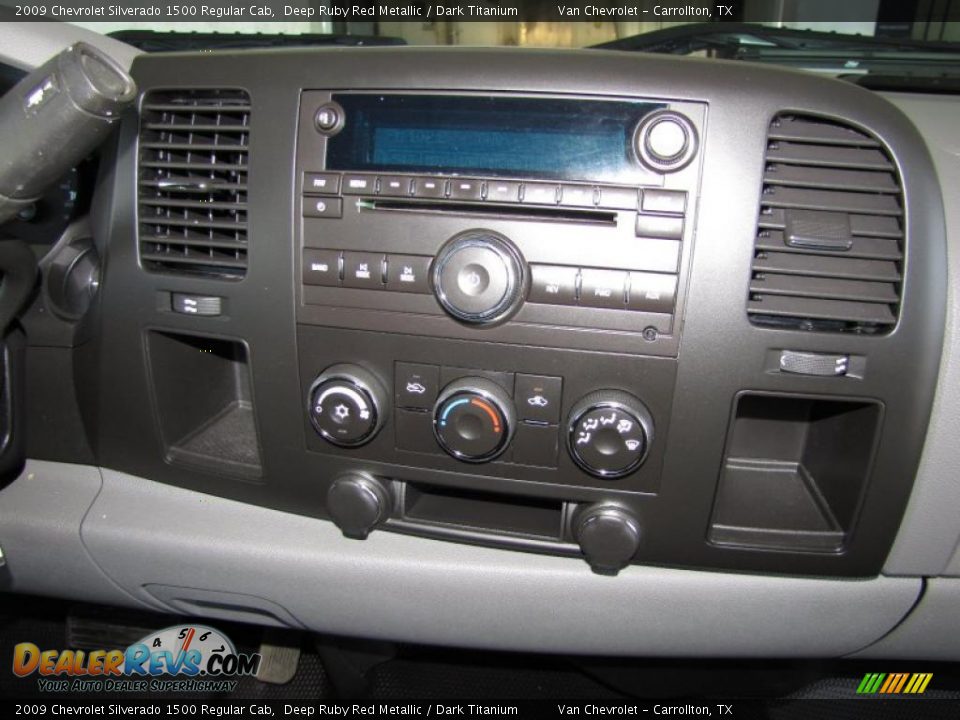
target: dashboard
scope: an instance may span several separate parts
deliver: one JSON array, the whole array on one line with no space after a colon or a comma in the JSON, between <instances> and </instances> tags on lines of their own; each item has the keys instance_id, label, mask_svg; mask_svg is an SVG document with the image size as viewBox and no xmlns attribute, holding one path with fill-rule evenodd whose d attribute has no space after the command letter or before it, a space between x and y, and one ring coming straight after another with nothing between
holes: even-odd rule
<instances>
[{"instance_id":1,"label":"dashboard","mask_svg":"<svg viewBox=\"0 0 960 720\"><path fill-rule=\"evenodd\" d=\"M141 95L101 154L85 233L98 251L95 300L75 313L44 312L45 295L21 319L28 339L28 465L0 495L9 589L55 595L66 585L81 599L368 637L498 649L615 654L960 657L958 637L932 629L954 623L957 594L955 454L944 417L953 416L948 238L957 236L949 198L953 100L879 94L801 72L731 63L615 53L389 47L140 55L131 67Z\"/></svg>"}]
</instances>

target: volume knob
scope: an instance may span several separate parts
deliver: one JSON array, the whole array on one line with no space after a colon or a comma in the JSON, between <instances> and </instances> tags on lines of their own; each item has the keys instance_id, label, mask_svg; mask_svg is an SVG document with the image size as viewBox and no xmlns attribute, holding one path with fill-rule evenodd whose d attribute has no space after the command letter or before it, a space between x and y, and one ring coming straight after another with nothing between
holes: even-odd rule
<instances>
[{"instance_id":1,"label":"volume knob","mask_svg":"<svg viewBox=\"0 0 960 720\"><path fill-rule=\"evenodd\" d=\"M472 324L490 324L504 319L517 309L522 298L525 280L524 263L518 250L505 237L490 231L475 230L453 237L440 251L433 265L432 280L437 299L446 312L458 320Z\"/></svg>"}]
</instances>

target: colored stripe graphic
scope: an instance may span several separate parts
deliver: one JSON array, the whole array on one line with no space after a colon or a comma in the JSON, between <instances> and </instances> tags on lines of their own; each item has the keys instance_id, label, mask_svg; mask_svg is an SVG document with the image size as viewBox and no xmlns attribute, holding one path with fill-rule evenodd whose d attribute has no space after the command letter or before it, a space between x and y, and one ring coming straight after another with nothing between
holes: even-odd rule
<instances>
[{"instance_id":1,"label":"colored stripe graphic","mask_svg":"<svg viewBox=\"0 0 960 720\"><path fill-rule=\"evenodd\" d=\"M932 673L866 673L856 689L856 694L923 694L932 679Z\"/></svg>"}]
</instances>

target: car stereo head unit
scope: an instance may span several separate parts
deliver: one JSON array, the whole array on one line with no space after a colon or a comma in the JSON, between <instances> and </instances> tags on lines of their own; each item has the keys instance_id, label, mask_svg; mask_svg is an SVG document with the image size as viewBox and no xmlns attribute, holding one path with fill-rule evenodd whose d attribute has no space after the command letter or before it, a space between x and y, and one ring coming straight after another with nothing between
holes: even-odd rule
<instances>
[{"instance_id":1,"label":"car stereo head unit","mask_svg":"<svg viewBox=\"0 0 960 720\"><path fill-rule=\"evenodd\" d=\"M347 92L314 90L302 92L298 144L298 172L301 224L301 322L395 331L400 321L414 334L469 337L482 329L486 341L616 350L655 355L675 355L678 345L676 318L682 309L685 270L693 230L705 109L701 103L662 99L527 94Z\"/></svg>"}]
</instances>

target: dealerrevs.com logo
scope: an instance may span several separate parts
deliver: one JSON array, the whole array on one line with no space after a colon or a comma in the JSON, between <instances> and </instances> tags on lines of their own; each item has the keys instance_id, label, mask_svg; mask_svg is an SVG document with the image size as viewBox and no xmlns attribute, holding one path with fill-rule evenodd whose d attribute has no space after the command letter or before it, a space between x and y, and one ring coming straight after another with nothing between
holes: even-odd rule
<instances>
[{"instance_id":1,"label":"dealerrevs.com logo","mask_svg":"<svg viewBox=\"0 0 960 720\"><path fill-rule=\"evenodd\" d=\"M211 627L199 625L180 625L169 627L147 636L125 649L68 650L40 649L36 644L28 642L19 643L14 647L13 672L20 678L37 675L39 690L49 692L232 692L238 681L232 678L257 674L261 655L238 653L233 643L226 635Z\"/></svg>"}]
</instances>

